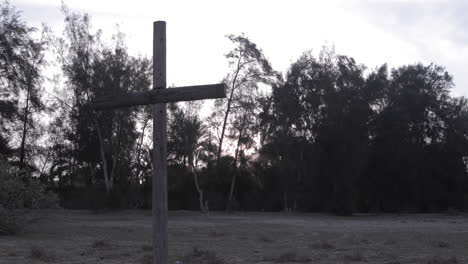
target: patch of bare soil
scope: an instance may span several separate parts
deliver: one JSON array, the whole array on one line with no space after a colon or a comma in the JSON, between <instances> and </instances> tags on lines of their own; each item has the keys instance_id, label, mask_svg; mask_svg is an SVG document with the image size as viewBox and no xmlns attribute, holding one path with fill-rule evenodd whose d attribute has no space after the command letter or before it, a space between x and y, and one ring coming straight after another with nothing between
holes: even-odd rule
<instances>
[{"instance_id":1,"label":"patch of bare soil","mask_svg":"<svg viewBox=\"0 0 468 264\"><path fill-rule=\"evenodd\" d=\"M169 237L170 263L188 264L205 263L219 264L224 263L391 263L451 264L468 263L468 217L453 215L359 215L351 217L339 217L320 214L246 213L229 214L221 213L212 213L205 215L195 212L169 212ZM104 264L129 263L151 263L151 211L127 211L97 214L86 211L42 211L40 219L21 234L14 236L0 236L0 263L16 264L23 263L100 263Z\"/></svg>"}]
</instances>

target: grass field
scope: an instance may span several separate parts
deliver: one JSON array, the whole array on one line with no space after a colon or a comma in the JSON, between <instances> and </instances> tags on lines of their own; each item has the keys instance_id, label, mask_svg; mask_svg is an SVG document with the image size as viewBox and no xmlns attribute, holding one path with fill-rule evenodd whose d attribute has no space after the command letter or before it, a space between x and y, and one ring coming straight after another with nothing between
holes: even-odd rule
<instances>
[{"instance_id":1,"label":"grass field","mask_svg":"<svg viewBox=\"0 0 468 264\"><path fill-rule=\"evenodd\" d=\"M468 263L468 216L431 215L359 215L351 217L339 217L321 214L245 213L226 214L222 213L211 213L207 216L194 212L169 212L169 238L170 262L179 264L198 263L216 264L225 263L412 263L442 264ZM39 211L40 218L20 235L0 237L0 263L131 263L151 263L151 211L127 211L97 214L85 211Z\"/></svg>"}]
</instances>

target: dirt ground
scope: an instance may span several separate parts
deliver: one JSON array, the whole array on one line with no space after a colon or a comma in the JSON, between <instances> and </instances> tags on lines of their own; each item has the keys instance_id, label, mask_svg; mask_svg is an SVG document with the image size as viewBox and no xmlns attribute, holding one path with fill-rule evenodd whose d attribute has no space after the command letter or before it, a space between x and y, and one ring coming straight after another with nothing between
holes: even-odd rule
<instances>
[{"instance_id":1,"label":"dirt ground","mask_svg":"<svg viewBox=\"0 0 468 264\"><path fill-rule=\"evenodd\" d=\"M428 215L359 215L351 217L339 217L322 214L248 213L212 213L205 215L195 212L169 212L169 239L170 263L186 264L191 263L206 263L210 264L231 263L403 263L451 264L468 262L468 216ZM43 211L40 218L20 235L0 237L0 263L109 263L150 263L151 249L151 211L129 211L106 213L96 213L85 211Z\"/></svg>"}]
</instances>

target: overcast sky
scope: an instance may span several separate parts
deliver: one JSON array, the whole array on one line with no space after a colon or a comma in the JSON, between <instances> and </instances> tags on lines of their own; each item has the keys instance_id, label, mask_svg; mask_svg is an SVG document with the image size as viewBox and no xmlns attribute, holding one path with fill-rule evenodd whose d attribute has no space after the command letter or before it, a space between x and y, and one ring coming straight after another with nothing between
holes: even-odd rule
<instances>
[{"instance_id":1,"label":"overcast sky","mask_svg":"<svg viewBox=\"0 0 468 264\"><path fill-rule=\"evenodd\" d=\"M444 66L454 77L455 87L452 94L468 96L468 1L414 0L335 1L265 0L212 0L163 1L147 0L66 0L66 4L73 10L90 13L95 30L100 27L108 36L116 31L116 23L127 37L127 43L132 54L151 56L152 48L152 22L164 19L167 23L167 84L180 86L219 82L227 72L227 65L224 55L231 47L224 35L244 33L263 50L276 70L284 72L304 51L312 49L316 55L323 45L334 45L337 53L354 57L359 62L373 68L385 63L394 66L419 62L428 63L432 62ZM59 32L63 24L63 16L60 11L61 0L13 0L9 2L22 11L23 18L31 25L38 27L43 21Z\"/></svg>"}]
</instances>

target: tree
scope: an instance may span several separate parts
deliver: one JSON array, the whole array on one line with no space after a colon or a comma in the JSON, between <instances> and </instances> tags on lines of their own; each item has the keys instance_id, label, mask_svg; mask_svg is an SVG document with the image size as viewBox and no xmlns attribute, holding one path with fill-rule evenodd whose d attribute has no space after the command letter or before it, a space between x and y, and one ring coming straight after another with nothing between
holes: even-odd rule
<instances>
[{"instance_id":1,"label":"tree","mask_svg":"<svg viewBox=\"0 0 468 264\"><path fill-rule=\"evenodd\" d=\"M246 151L251 151L255 149L255 136L257 135L259 118L258 120L258 114L260 111L257 101L260 97L259 93L252 93L239 99L237 103L237 107L232 110L232 120L230 132L228 138L235 143L234 158L232 165L233 175L232 173L228 197L226 206L227 210L233 209L234 196L234 192L236 185L236 181L240 173L239 168L240 166L247 167L247 155Z\"/></svg>"},{"instance_id":2,"label":"tree","mask_svg":"<svg viewBox=\"0 0 468 264\"><path fill-rule=\"evenodd\" d=\"M226 83L229 83L227 92L229 95L226 102L222 104L219 102L223 102L226 100L218 101L217 107L221 109L224 108L224 113L217 154L217 162L218 164L222 153L223 142L231 109L236 107L235 103L239 102L258 88L258 83L270 83L271 79L275 74L270 64L263 54L261 50L257 48L256 44L252 42L245 36L240 36L228 35L228 38L234 43L235 48L226 55L232 72L226 77Z\"/></svg>"},{"instance_id":3,"label":"tree","mask_svg":"<svg viewBox=\"0 0 468 264\"><path fill-rule=\"evenodd\" d=\"M222 153L224 140L227 130L231 130L231 138L237 141L235 150L233 167L236 167L243 142L247 142L246 129L253 118L252 114L256 105L255 100L259 84L270 84L278 74L273 69L261 50L245 36L240 36L228 35L229 40L235 45L234 49L226 55L229 63L231 73L229 73L225 80L228 84L228 96L227 101L223 101L217 100L214 113L223 113L216 157L216 162L218 170L220 169L220 161ZM229 210L232 204L236 175L236 172L232 176L226 208ZM234 112L234 118L230 118Z\"/></svg>"},{"instance_id":4,"label":"tree","mask_svg":"<svg viewBox=\"0 0 468 264\"><path fill-rule=\"evenodd\" d=\"M263 117L265 146L262 153L275 159L272 165L277 167L282 179L284 207L286 210L297 207L297 198L300 192L316 193L316 198L326 205L326 209L339 214L350 214L355 210L357 199L357 181L366 166L369 137L367 126L373 112L371 105L374 94L368 91L363 73L365 67L357 64L352 58L335 54L333 50L324 49L317 60L310 52L306 53L293 64L286 76L285 81L274 86L271 100L264 109Z\"/></svg>"},{"instance_id":5,"label":"tree","mask_svg":"<svg viewBox=\"0 0 468 264\"><path fill-rule=\"evenodd\" d=\"M135 178L137 182L143 182L148 180L151 176L151 158L148 159L151 147L148 143L147 133L148 129L151 129L152 119L152 110L151 106L145 106L143 110L139 113L138 113L136 118L141 127L141 131L138 136L138 141L135 147L135 158L133 171Z\"/></svg>"},{"instance_id":6,"label":"tree","mask_svg":"<svg viewBox=\"0 0 468 264\"><path fill-rule=\"evenodd\" d=\"M392 71L389 79L385 97L386 104L379 115L371 125L374 137L372 147L373 157L371 167L371 180L378 183L374 207L389 210L408 209L433 211L441 208L439 201L449 201L441 189L434 189L434 186L445 186L450 190L456 186L443 182L453 182L462 187L467 182L460 181L467 172L462 169L466 138L458 137L458 150L454 151L452 140L455 125L459 117L463 116L463 100L454 100L450 98L449 91L453 85L452 78L442 67L431 64L426 66L421 64L415 64L400 67ZM457 128L459 135L464 134L462 126ZM446 157L452 157L454 162L445 162ZM462 199L458 198L458 202L451 201L459 207ZM452 194L461 192L458 190Z\"/></svg>"},{"instance_id":7,"label":"tree","mask_svg":"<svg viewBox=\"0 0 468 264\"><path fill-rule=\"evenodd\" d=\"M0 122L0 129L2 130L0 136L0 153L12 155L8 138L4 136L5 133L12 134L15 126L20 127L18 164L21 169L25 167L26 159L28 132L34 125L32 115L35 112L43 110L44 106L41 100L41 82L40 71L44 64L44 56L45 42L41 40L37 40L32 36L36 29L28 26L21 18L18 11L7 2L0 5L0 114L2 118Z\"/></svg>"},{"instance_id":8,"label":"tree","mask_svg":"<svg viewBox=\"0 0 468 264\"><path fill-rule=\"evenodd\" d=\"M75 160L80 161L77 167L83 169L87 167L87 171L92 171L101 174L108 198L113 192L115 182L119 183L120 188L126 188L132 168L132 152L137 141L138 136L135 122L138 109L124 109L117 111L108 111L92 112L88 106L94 98L105 95L125 92L148 90L151 83L151 64L148 59L130 56L124 43L124 35L118 32L114 37L114 46L108 46L100 41L100 31L92 34L89 16L72 13L64 6L65 21L66 25L63 37L54 39L57 52L71 97L69 113L73 133L70 138L74 145ZM75 176L78 171L74 171Z\"/></svg>"},{"instance_id":9,"label":"tree","mask_svg":"<svg viewBox=\"0 0 468 264\"><path fill-rule=\"evenodd\" d=\"M170 137L168 143L169 156L175 161L188 168L193 177L196 190L198 194L200 210L205 213L208 211L207 202L204 197L204 192L198 174L199 162L208 155L210 142L206 128L198 116L198 112L201 108L199 103L190 102L185 104L187 108L183 109L179 108L177 105L173 104L171 108L172 117L169 126L169 133Z\"/></svg>"}]
</instances>

